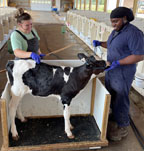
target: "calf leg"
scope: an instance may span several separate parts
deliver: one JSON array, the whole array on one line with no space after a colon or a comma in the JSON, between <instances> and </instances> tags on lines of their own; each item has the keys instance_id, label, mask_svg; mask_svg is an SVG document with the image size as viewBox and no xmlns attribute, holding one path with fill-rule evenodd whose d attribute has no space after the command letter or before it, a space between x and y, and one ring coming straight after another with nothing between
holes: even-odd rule
<instances>
[{"instance_id":1,"label":"calf leg","mask_svg":"<svg viewBox=\"0 0 144 151\"><path fill-rule=\"evenodd\" d=\"M21 98L12 94L12 97L10 101L9 107L9 111L11 123L11 130L12 136L14 140L18 140L18 133L16 128L15 121L16 112L19 102Z\"/></svg>"},{"instance_id":2,"label":"calf leg","mask_svg":"<svg viewBox=\"0 0 144 151\"><path fill-rule=\"evenodd\" d=\"M70 137L70 139L74 138L74 136L71 131L70 128L71 130L72 126L70 122L70 115L69 106L66 104L64 104L64 115L65 127L65 131L69 139Z\"/></svg>"},{"instance_id":3,"label":"calf leg","mask_svg":"<svg viewBox=\"0 0 144 151\"><path fill-rule=\"evenodd\" d=\"M21 122L26 122L27 120L23 115L21 111L21 102L20 102L17 108L17 115L19 120L20 118Z\"/></svg>"}]
</instances>

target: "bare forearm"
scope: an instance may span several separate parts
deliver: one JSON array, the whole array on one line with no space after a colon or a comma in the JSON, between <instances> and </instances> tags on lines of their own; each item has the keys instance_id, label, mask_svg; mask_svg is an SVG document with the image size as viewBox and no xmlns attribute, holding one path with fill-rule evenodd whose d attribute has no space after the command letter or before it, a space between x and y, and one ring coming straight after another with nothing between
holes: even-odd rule
<instances>
[{"instance_id":1,"label":"bare forearm","mask_svg":"<svg viewBox=\"0 0 144 151\"><path fill-rule=\"evenodd\" d=\"M144 55L131 55L121 60L119 60L121 66L122 65L134 64L140 61L144 60Z\"/></svg>"},{"instance_id":2,"label":"bare forearm","mask_svg":"<svg viewBox=\"0 0 144 151\"><path fill-rule=\"evenodd\" d=\"M40 48L38 51L38 54L41 54Z\"/></svg>"},{"instance_id":3,"label":"bare forearm","mask_svg":"<svg viewBox=\"0 0 144 151\"><path fill-rule=\"evenodd\" d=\"M19 49L15 49L17 50L14 50L14 55L19 58L29 58L32 52L27 52Z\"/></svg>"},{"instance_id":4,"label":"bare forearm","mask_svg":"<svg viewBox=\"0 0 144 151\"><path fill-rule=\"evenodd\" d=\"M101 42L101 46L104 48L107 48L107 42Z\"/></svg>"}]
</instances>

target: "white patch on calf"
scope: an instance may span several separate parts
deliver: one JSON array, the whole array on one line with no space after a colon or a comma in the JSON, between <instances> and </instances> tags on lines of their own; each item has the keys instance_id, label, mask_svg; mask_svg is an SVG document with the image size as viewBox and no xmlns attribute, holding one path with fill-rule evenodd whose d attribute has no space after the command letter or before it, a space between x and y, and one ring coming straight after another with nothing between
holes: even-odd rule
<instances>
[{"instance_id":1,"label":"white patch on calf","mask_svg":"<svg viewBox=\"0 0 144 151\"><path fill-rule=\"evenodd\" d=\"M69 75L66 75L64 72L64 80L66 83L69 79Z\"/></svg>"},{"instance_id":2,"label":"white patch on calf","mask_svg":"<svg viewBox=\"0 0 144 151\"><path fill-rule=\"evenodd\" d=\"M59 100L61 100L61 96L59 95L52 94L45 97L54 97L58 99Z\"/></svg>"},{"instance_id":3,"label":"white patch on calf","mask_svg":"<svg viewBox=\"0 0 144 151\"><path fill-rule=\"evenodd\" d=\"M70 129L71 125L70 120L70 110L68 105L66 104L64 104L64 108L65 106L64 110L64 114L65 126L65 131L68 137L71 137L72 135L72 133Z\"/></svg>"},{"instance_id":4,"label":"white patch on calf","mask_svg":"<svg viewBox=\"0 0 144 151\"><path fill-rule=\"evenodd\" d=\"M97 76L94 74L92 74L90 80L88 81L90 81Z\"/></svg>"},{"instance_id":5,"label":"white patch on calf","mask_svg":"<svg viewBox=\"0 0 144 151\"><path fill-rule=\"evenodd\" d=\"M72 73L73 69L73 67L70 68L70 73Z\"/></svg>"},{"instance_id":6,"label":"white patch on calf","mask_svg":"<svg viewBox=\"0 0 144 151\"><path fill-rule=\"evenodd\" d=\"M55 73L57 69L54 69L53 67L53 78L55 74Z\"/></svg>"},{"instance_id":7,"label":"white patch on calf","mask_svg":"<svg viewBox=\"0 0 144 151\"><path fill-rule=\"evenodd\" d=\"M65 66L59 66L64 70L65 68Z\"/></svg>"},{"instance_id":8,"label":"white patch on calf","mask_svg":"<svg viewBox=\"0 0 144 151\"><path fill-rule=\"evenodd\" d=\"M22 78L23 74L30 69L35 68L36 64L35 61L31 60L15 60L14 63L13 74L12 72L14 80L11 90L16 96L21 96L21 98L24 94L29 93L31 93L31 91L28 86L27 86L23 83Z\"/></svg>"},{"instance_id":9,"label":"white patch on calf","mask_svg":"<svg viewBox=\"0 0 144 151\"><path fill-rule=\"evenodd\" d=\"M85 60L87 59L83 58L80 60L85 63L87 61Z\"/></svg>"}]
</instances>

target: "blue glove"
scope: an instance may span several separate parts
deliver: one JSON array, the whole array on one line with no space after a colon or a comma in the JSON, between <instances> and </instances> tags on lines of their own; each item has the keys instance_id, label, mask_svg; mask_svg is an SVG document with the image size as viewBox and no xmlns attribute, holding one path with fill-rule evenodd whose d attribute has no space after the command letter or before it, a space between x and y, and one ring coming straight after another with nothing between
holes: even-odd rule
<instances>
[{"instance_id":1,"label":"blue glove","mask_svg":"<svg viewBox=\"0 0 144 151\"><path fill-rule=\"evenodd\" d=\"M119 66L120 66L120 62L118 61L113 61L110 67L104 70L107 71L112 70L113 69Z\"/></svg>"},{"instance_id":2,"label":"blue glove","mask_svg":"<svg viewBox=\"0 0 144 151\"><path fill-rule=\"evenodd\" d=\"M40 56L37 54L33 52L32 52L30 56L33 60L35 60L37 64L40 64Z\"/></svg>"},{"instance_id":3,"label":"blue glove","mask_svg":"<svg viewBox=\"0 0 144 151\"><path fill-rule=\"evenodd\" d=\"M42 60L44 56L47 56L45 54L41 54L39 55Z\"/></svg>"},{"instance_id":4,"label":"blue glove","mask_svg":"<svg viewBox=\"0 0 144 151\"><path fill-rule=\"evenodd\" d=\"M94 47L101 46L101 42L97 40L93 40L93 45Z\"/></svg>"}]
</instances>

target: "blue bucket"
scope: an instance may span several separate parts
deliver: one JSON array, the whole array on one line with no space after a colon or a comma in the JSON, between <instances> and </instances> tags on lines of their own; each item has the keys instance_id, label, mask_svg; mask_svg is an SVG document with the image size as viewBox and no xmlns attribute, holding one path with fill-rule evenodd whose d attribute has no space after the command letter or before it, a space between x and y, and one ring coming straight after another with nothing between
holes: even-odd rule
<instances>
[{"instance_id":1,"label":"blue bucket","mask_svg":"<svg viewBox=\"0 0 144 151\"><path fill-rule=\"evenodd\" d=\"M53 11L57 12L57 8L52 8L52 12Z\"/></svg>"}]
</instances>

